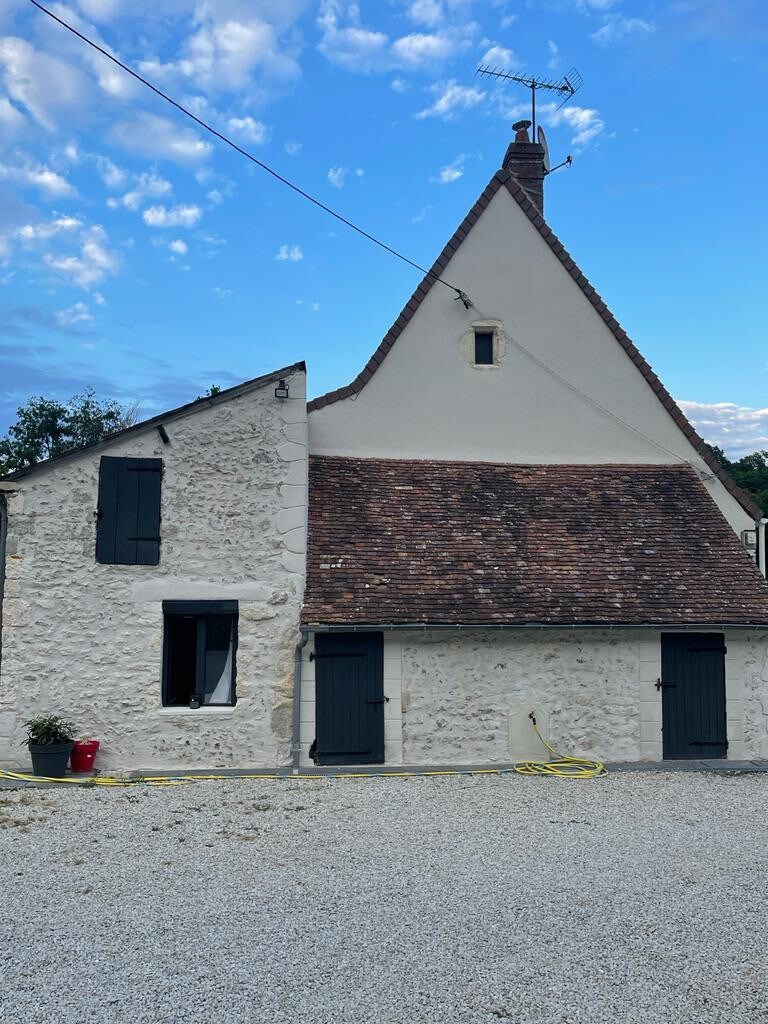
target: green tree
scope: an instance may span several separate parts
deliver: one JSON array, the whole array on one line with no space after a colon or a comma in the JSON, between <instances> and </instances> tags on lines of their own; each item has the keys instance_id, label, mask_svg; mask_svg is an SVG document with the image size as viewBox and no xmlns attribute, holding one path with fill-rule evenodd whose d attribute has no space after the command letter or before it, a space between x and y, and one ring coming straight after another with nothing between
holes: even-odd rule
<instances>
[{"instance_id":1,"label":"green tree","mask_svg":"<svg viewBox=\"0 0 768 1024\"><path fill-rule=\"evenodd\" d=\"M751 496L764 511L768 509L768 451L764 450L753 453L734 461L729 460L723 450L715 446L709 446L710 450L730 473L736 483Z\"/></svg>"},{"instance_id":2,"label":"green tree","mask_svg":"<svg viewBox=\"0 0 768 1024\"><path fill-rule=\"evenodd\" d=\"M15 471L81 446L93 443L136 422L138 417L138 405L123 406L114 401L98 401L92 388L87 388L80 394L75 396L66 404L40 396L34 397L18 409L16 422L10 427L5 438L0 439L0 475Z\"/></svg>"}]
</instances>

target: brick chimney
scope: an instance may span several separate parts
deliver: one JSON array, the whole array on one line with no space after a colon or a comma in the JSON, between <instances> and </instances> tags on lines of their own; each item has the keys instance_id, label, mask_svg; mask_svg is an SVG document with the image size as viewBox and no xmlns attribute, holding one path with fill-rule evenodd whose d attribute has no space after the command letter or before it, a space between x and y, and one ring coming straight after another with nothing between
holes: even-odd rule
<instances>
[{"instance_id":1,"label":"brick chimney","mask_svg":"<svg viewBox=\"0 0 768 1024\"><path fill-rule=\"evenodd\" d=\"M528 133L531 124L531 120L521 120L514 124L515 140L508 146L502 165L503 169L509 170L524 190L529 199L543 215L545 170L544 161L544 147L537 142L531 142Z\"/></svg>"}]
</instances>

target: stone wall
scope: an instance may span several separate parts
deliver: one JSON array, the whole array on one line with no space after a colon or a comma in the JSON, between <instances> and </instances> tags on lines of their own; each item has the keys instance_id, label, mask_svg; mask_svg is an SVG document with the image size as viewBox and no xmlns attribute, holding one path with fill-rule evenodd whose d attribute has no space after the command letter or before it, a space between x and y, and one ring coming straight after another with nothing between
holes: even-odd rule
<instances>
[{"instance_id":1,"label":"stone wall","mask_svg":"<svg viewBox=\"0 0 768 1024\"><path fill-rule=\"evenodd\" d=\"M171 442L165 446L155 429L134 432L95 452L88 452L3 485L9 507L0 682L0 765L29 764L27 752L20 747L23 720L38 712L61 713L73 719L81 732L101 738L100 768L194 767L285 764L290 758L293 662L304 582L306 539L307 436L304 373L291 377L289 400L276 399L272 383L221 402L207 403L164 423ZM162 600L238 600L237 704L234 708L166 709L161 707ZM158 566L100 565L93 555L100 455L163 458L161 553Z\"/></svg>"},{"instance_id":2,"label":"stone wall","mask_svg":"<svg viewBox=\"0 0 768 1024\"><path fill-rule=\"evenodd\" d=\"M403 746L405 763L488 763L547 756L530 727L529 712L533 710L544 735L562 752L622 761L640 757L640 636L630 631L543 631L402 634Z\"/></svg>"},{"instance_id":3,"label":"stone wall","mask_svg":"<svg viewBox=\"0 0 768 1024\"><path fill-rule=\"evenodd\" d=\"M390 700L385 709L385 749L387 764L482 764L544 758L548 755L533 731L528 715L533 710L543 736L561 752L608 760L662 760L662 696L656 685L661 673L661 632L650 630L433 631L385 632L384 689ZM726 709L729 759L768 757L768 632L748 632L726 631ZM314 666L309 660L312 637L305 648L302 688L302 762L308 764L308 748L314 734Z\"/></svg>"}]
</instances>

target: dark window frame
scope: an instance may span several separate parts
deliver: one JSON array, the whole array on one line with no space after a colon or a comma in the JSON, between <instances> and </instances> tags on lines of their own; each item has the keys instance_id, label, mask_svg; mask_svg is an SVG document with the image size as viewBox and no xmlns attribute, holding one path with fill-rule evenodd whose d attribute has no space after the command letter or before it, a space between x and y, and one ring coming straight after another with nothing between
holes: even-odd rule
<instances>
[{"instance_id":1,"label":"dark window frame","mask_svg":"<svg viewBox=\"0 0 768 1024\"><path fill-rule=\"evenodd\" d=\"M172 642L171 630L167 627L170 620L195 619L195 683L191 699L197 701L196 709L215 707L234 707L237 702L237 654L239 638L239 609L237 601L164 601L162 606L163 614L163 649L161 699L163 708L192 708L191 701L187 703L170 703ZM227 702L205 703L205 661L207 624L211 619L228 618L232 627L232 659L229 698Z\"/></svg>"},{"instance_id":2,"label":"dark window frame","mask_svg":"<svg viewBox=\"0 0 768 1024\"><path fill-rule=\"evenodd\" d=\"M474 363L476 366L483 365L495 365L495 335L494 330L476 329L474 333Z\"/></svg>"}]
</instances>

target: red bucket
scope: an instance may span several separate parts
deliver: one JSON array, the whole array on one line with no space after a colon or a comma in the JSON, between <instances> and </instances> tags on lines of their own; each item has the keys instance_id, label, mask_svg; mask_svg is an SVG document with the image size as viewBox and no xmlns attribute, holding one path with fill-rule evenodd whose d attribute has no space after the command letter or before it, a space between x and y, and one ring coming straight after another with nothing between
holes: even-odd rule
<instances>
[{"instance_id":1,"label":"red bucket","mask_svg":"<svg viewBox=\"0 0 768 1024\"><path fill-rule=\"evenodd\" d=\"M71 755L71 768L73 773L86 773L92 771L96 755L100 746L100 741L96 740L77 741L76 739Z\"/></svg>"}]
</instances>

